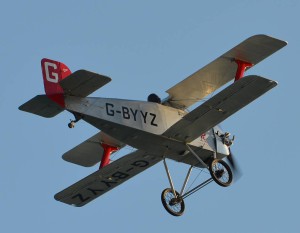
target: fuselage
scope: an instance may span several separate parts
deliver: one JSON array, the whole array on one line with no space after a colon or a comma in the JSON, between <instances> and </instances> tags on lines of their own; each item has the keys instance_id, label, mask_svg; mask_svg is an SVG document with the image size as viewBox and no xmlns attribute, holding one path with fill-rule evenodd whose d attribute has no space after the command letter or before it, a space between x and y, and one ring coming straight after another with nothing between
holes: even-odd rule
<instances>
[{"instance_id":1,"label":"fuselage","mask_svg":"<svg viewBox=\"0 0 300 233\"><path fill-rule=\"evenodd\" d=\"M164 132L181 119L188 113L185 111L156 103L144 101L137 101L117 99L88 97L84 98L70 96L65 98L66 107L68 111L81 115L82 119L120 141L133 147L147 151L153 154L162 154L175 160L180 161L186 158L185 142L180 142L172 139L164 137ZM216 131L222 132L220 128L216 126L193 141L188 144L195 147L194 148L203 154L204 158L209 157L214 152L218 153L220 158L229 154L227 146L222 143L220 138L216 136Z\"/></svg>"}]
</instances>

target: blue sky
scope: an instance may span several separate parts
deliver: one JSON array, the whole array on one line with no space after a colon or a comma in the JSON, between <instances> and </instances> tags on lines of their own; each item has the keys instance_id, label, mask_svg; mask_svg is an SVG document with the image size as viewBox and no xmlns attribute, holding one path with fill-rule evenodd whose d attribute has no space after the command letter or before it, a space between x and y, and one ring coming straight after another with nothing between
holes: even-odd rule
<instances>
[{"instance_id":1,"label":"blue sky","mask_svg":"<svg viewBox=\"0 0 300 233\"><path fill-rule=\"evenodd\" d=\"M158 1L100 1L7 1L1 4L0 14L1 36L1 80L0 105L1 109L0 202L1 232L91 232L95 231L126 232L162 232L167 230L171 232L295 232L299 231L299 201L300 191L297 177L300 158L298 150L299 136L299 78L297 73L300 42L299 20L300 2L295 0L283 1L256 0L248 1ZM232 116L222 124L224 129L236 135L236 141L232 148L243 171L243 177L228 189L212 184L186 200L186 212L182 217L176 218L168 214L161 205L160 198L161 191L169 186L162 162L83 208L75 208L55 201L52 195L92 172L97 168L84 168L67 163L60 158L62 154L98 131L82 121L71 131L66 125L72 117L67 111L52 119L46 119L19 111L17 107L34 96L44 92L40 64L42 57L63 61L73 71L83 68L112 77L113 81L93 94L95 96L145 100L149 93L155 92L163 98L167 96L166 90L245 39L256 34L267 34L289 42L288 46L251 69L247 74L257 74L278 81L279 85L264 96ZM177 163L170 163L176 181L181 181L188 167ZM119 152L116 158L130 151Z\"/></svg>"}]
</instances>

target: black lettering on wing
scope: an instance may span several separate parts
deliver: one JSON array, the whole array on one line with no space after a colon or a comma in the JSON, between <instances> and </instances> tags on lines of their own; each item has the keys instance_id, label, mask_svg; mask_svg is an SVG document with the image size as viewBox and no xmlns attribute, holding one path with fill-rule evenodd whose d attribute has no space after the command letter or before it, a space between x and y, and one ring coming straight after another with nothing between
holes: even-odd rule
<instances>
[{"instance_id":1,"label":"black lettering on wing","mask_svg":"<svg viewBox=\"0 0 300 233\"><path fill-rule=\"evenodd\" d=\"M149 162L144 160L138 160L134 162L130 165L137 167L147 167L149 164Z\"/></svg>"},{"instance_id":2,"label":"black lettering on wing","mask_svg":"<svg viewBox=\"0 0 300 233\"><path fill-rule=\"evenodd\" d=\"M71 199L76 199L77 197L80 201L81 202L85 202L91 198L89 197L84 198L82 194L80 193L77 194L71 197Z\"/></svg>"},{"instance_id":3,"label":"black lettering on wing","mask_svg":"<svg viewBox=\"0 0 300 233\"><path fill-rule=\"evenodd\" d=\"M100 193L101 193L105 190L100 189L96 189L88 188L86 189L91 192L95 195L100 195Z\"/></svg>"},{"instance_id":4,"label":"black lettering on wing","mask_svg":"<svg viewBox=\"0 0 300 233\"><path fill-rule=\"evenodd\" d=\"M101 182L105 184L108 188L112 187L113 184L117 184L117 182L113 181L106 181L102 180Z\"/></svg>"},{"instance_id":5,"label":"black lettering on wing","mask_svg":"<svg viewBox=\"0 0 300 233\"><path fill-rule=\"evenodd\" d=\"M122 172L117 171L119 172L115 172L112 176L112 177L117 179L118 180L122 180L128 177L130 175Z\"/></svg>"}]
</instances>

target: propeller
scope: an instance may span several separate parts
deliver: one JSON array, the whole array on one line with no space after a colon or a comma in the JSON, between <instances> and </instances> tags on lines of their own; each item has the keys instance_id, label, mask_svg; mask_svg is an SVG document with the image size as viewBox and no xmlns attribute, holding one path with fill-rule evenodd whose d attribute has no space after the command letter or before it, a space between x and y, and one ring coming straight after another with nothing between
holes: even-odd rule
<instances>
[{"instance_id":1,"label":"propeller","mask_svg":"<svg viewBox=\"0 0 300 233\"><path fill-rule=\"evenodd\" d=\"M236 182L240 177L241 179L242 174L241 170L237 163L235 158L230 148L231 147L228 147L229 151L229 156L228 154L227 159L232 169L234 176Z\"/></svg>"},{"instance_id":2,"label":"propeller","mask_svg":"<svg viewBox=\"0 0 300 233\"><path fill-rule=\"evenodd\" d=\"M241 179L242 174L241 170L238 165L234 156L231 150L231 146L234 140L234 135L233 137L228 144L225 143L227 146L229 150L229 155L226 157L229 164L232 169L233 175L234 175L234 179L235 181L239 180L240 177ZM226 131L223 135L223 132L220 136L218 129L217 131L214 127L213 130L215 134L216 135L220 137L225 136L226 133L227 135L228 138L230 134L227 132ZM215 145L217 149L217 139L215 136ZM217 127L221 128L220 125Z\"/></svg>"}]
</instances>

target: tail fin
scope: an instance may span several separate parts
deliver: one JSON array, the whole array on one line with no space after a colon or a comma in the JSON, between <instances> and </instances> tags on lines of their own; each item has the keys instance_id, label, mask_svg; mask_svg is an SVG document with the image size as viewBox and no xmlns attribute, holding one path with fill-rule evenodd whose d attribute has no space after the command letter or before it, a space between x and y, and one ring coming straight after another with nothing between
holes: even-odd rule
<instances>
[{"instance_id":1,"label":"tail fin","mask_svg":"<svg viewBox=\"0 0 300 233\"><path fill-rule=\"evenodd\" d=\"M111 81L111 78L85 70L78 70L72 74L69 68L64 64L60 62L44 58L41 60L41 64L43 76L44 86L46 95L38 95L25 103L19 107L20 110L38 115L44 117L53 117L65 110L65 96L68 95L80 97L85 97L106 84Z\"/></svg>"},{"instance_id":2,"label":"tail fin","mask_svg":"<svg viewBox=\"0 0 300 233\"><path fill-rule=\"evenodd\" d=\"M64 108L65 107L64 98L64 92L62 88L59 83L62 80L68 76L72 73L68 67L64 64L60 62L44 58L44 59L41 60L41 64L43 76L45 92L48 98L55 102L60 106Z\"/></svg>"}]
</instances>

